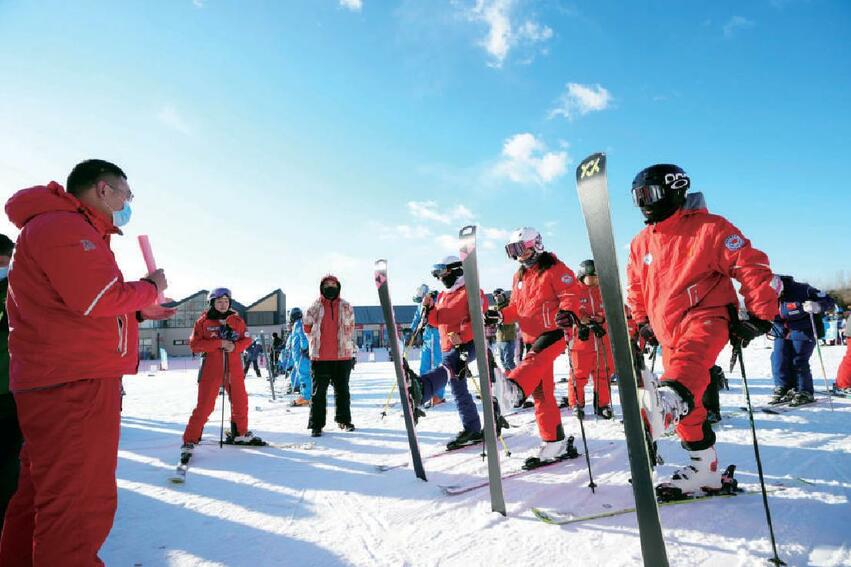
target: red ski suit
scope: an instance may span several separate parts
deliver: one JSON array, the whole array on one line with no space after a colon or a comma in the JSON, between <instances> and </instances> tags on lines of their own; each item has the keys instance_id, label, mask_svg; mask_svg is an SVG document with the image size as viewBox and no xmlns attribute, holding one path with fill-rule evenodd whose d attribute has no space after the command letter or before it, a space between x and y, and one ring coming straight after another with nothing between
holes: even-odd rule
<instances>
[{"instance_id":1,"label":"red ski suit","mask_svg":"<svg viewBox=\"0 0 851 567\"><path fill-rule=\"evenodd\" d=\"M739 305L731 278L738 280L748 311L760 319L772 321L779 311L777 293L771 286L772 274L767 256L753 247L737 228L723 217L708 213L700 193L689 195L685 206L667 219L646 227L632 240L627 271L628 303L635 321L639 324L648 320L663 349L665 371L661 379L680 383L693 397L694 409L678 423L677 431L684 443L699 444L712 434L706 422L706 411L702 405L702 396L709 382L709 370L727 341L729 324L728 305Z\"/></svg>"},{"instance_id":2,"label":"red ski suit","mask_svg":"<svg viewBox=\"0 0 851 567\"><path fill-rule=\"evenodd\" d=\"M521 387L525 395L533 395L535 405L535 415L542 441L557 441L563 434L560 411L554 394L553 362L564 352L566 345L563 334L555 324L555 314L561 309L577 312L579 308L578 288L574 273L551 253L546 253L548 257L542 258L539 263L527 269L522 269L514 274L512 293L509 304L501 311L505 323L519 323L524 343L534 345L516 368L507 372L507 376ZM553 263L546 269L541 269L541 260L549 264L549 257Z\"/></svg>"},{"instance_id":3,"label":"red ski suit","mask_svg":"<svg viewBox=\"0 0 851 567\"><path fill-rule=\"evenodd\" d=\"M135 373L138 364L136 311L156 302L157 287L147 281L125 282L110 248L111 234L121 234L109 218L85 205L53 181L47 186L18 191L5 205L9 220L21 229L10 272L7 308L10 326L10 381L25 442L20 454L21 463L18 489L7 509L0 548L0 565L103 565L97 555L112 526L117 500L116 471L119 434L121 375Z\"/></svg>"},{"instance_id":4,"label":"red ski suit","mask_svg":"<svg viewBox=\"0 0 851 567\"><path fill-rule=\"evenodd\" d=\"M428 314L428 324L438 328L440 339L441 352L450 352L454 347L448 334L455 333L460 337L460 345L473 340L473 334L469 312L467 287L463 284L455 289L446 290L439 293L433 307ZM486 310L488 306L487 297L480 291L482 309Z\"/></svg>"},{"instance_id":5,"label":"red ski suit","mask_svg":"<svg viewBox=\"0 0 851 567\"><path fill-rule=\"evenodd\" d=\"M196 353L202 353L203 359L200 371L197 403L188 423L183 436L184 443L195 443L199 441L205 425L214 408L220 387L224 384L230 400L231 412L231 420L235 425L239 435L244 435L248 430L248 400L245 386L241 355L252 342L243 320L232 310L227 317L221 320L209 319L207 312L203 313L196 322L190 340L190 349ZM232 352L226 353L221 346L220 330L226 323L239 337Z\"/></svg>"},{"instance_id":6,"label":"red ski suit","mask_svg":"<svg viewBox=\"0 0 851 567\"><path fill-rule=\"evenodd\" d=\"M847 337L847 343L846 352L841 362L837 372L836 387L843 389L851 388L851 337Z\"/></svg>"},{"instance_id":7,"label":"red ski suit","mask_svg":"<svg viewBox=\"0 0 851 567\"><path fill-rule=\"evenodd\" d=\"M583 408L585 404L584 388L590 377L593 377L593 388L596 395L596 404L598 408L610 405L611 399L609 378L615 371L608 334L598 339L591 331L587 341L580 340L575 331L572 335L570 353L573 372L568 385L568 396L571 407L576 405L576 395L578 395L578 405ZM577 285L579 292L579 310L577 314L583 321L592 320L607 330L603 305L599 286L591 287L587 286L580 281ZM573 383L574 377L576 381L576 392L574 392Z\"/></svg>"}]
</instances>

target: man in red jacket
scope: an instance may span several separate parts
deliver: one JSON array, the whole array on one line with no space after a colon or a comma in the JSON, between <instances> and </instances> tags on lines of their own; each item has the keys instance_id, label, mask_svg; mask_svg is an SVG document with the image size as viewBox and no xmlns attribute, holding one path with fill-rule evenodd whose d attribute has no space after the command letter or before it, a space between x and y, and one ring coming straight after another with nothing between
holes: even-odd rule
<instances>
[{"instance_id":1,"label":"man in red jacket","mask_svg":"<svg viewBox=\"0 0 851 567\"><path fill-rule=\"evenodd\" d=\"M606 331L604 308L594 263L591 259L581 262L577 276L578 280L579 308L577 314L581 324L573 331L570 343L571 369L572 373L568 386L568 397L570 405L575 408L580 417L584 416L585 397L584 390L589 378L593 378L594 404L594 413L605 419L611 419L613 415L611 407L610 377L614 370L611 348Z\"/></svg>"},{"instance_id":2,"label":"man in red jacket","mask_svg":"<svg viewBox=\"0 0 851 567\"><path fill-rule=\"evenodd\" d=\"M110 240L129 219L132 194L123 170L103 160L88 160L77 165L69 176L64 190L57 182L16 192L4 207L11 222L21 229L9 275L10 381L25 442L20 454L21 470L18 490L8 507L0 547L0 566L37 565L103 565L97 555L112 526L117 500L116 474L122 375L136 373L138 364L138 322L147 319L165 319L175 313L156 304L157 295L168 286L162 269L149 274L140 281L125 282L110 248Z\"/></svg>"},{"instance_id":3,"label":"man in red jacket","mask_svg":"<svg viewBox=\"0 0 851 567\"><path fill-rule=\"evenodd\" d=\"M723 217L708 213L701 193L686 194L691 180L677 165L657 164L639 172L632 184L633 199L644 215L647 226L632 240L627 271L628 303L641 335L652 345L662 344L665 370L658 388L647 379L641 401L643 417L654 441L674 425L692 464L675 472L672 478L657 486L657 493L675 496L722 487L715 446L715 435L708 422L702 399L710 379L710 370L728 339L745 343L769 330L778 310L777 292L772 286L772 275L767 256L753 247L737 228ZM730 305L738 307L738 299L731 278L738 280L750 319L730 321Z\"/></svg>"},{"instance_id":4,"label":"man in red jacket","mask_svg":"<svg viewBox=\"0 0 851 567\"><path fill-rule=\"evenodd\" d=\"M506 373L507 380L497 380L496 387L501 407L505 408L519 405L530 394L534 399L536 420L543 443L537 456L528 458L524 466L530 468L573 456L573 449L565 437L555 393L553 363L566 349L564 329L573 325L577 320L575 314L579 308L578 288L574 273L552 253L545 251L540 233L533 228L525 227L515 231L506 247L507 256L521 264L513 279L513 286L509 304L500 311L492 310L485 315L488 324L519 322L523 342L527 345L528 353L516 368Z\"/></svg>"},{"instance_id":5,"label":"man in red jacket","mask_svg":"<svg viewBox=\"0 0 851 567\"><path fill-rule=\"evenodd\" d=\"M194 326L189 345L192 352L201 354L202 362L199 381L197 402L184 433L181 454L191 454L201 437L206 422L214 408L219 391L223 387L229 396L231 411L230 430L227 436L227 443L239 445L267 445L264 441L248 429L248 399L245 386L245 375L241 362L241 355L252 342L244 321L231 307L232 297L228 288L216 288L209 295L210 308L200 316Z\"/></svg>"}]
</instances>

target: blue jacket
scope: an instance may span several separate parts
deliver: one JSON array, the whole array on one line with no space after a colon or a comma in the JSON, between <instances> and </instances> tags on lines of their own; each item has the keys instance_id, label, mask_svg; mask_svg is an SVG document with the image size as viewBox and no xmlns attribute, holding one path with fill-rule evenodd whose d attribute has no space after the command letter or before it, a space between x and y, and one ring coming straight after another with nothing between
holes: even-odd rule
<instances>
[{"instance_id":1,"label":"blue jacket","mask_svg":"<svg viewBox=\"0 0 851 567\"><path fill-rule=\"evenodd\" d=\"M287 345L286 349L289 353L291 365L295 372L304 375L309 375L311 366L310 363L310 358L307 352L309 348L309 341L307 336L304 331L303 320L298 320L294 323L292 331L287 340Z\"/></svg>"},{"instance_id":2,"label":"blue jacket","mask_svg":"<svg viewBox=\"0 0 851 567\"><path fill-rule=\"evenodd\" d=\"M804 311L803 303L807 301L814 301L820 304L823 312L835 307L835 302L823 292L805 283L795 281L788 277L783 277L783 290L781 294L779 303L780 313L774 322L775 332L777 336L793 340L814 340L810 314ZM821 316L817 315L815 321L816 329L823 328Z\"/></svg>"},{"instance_id":3,"label":"blue jacket","mask_svg":"<svg viewBox=\"0 0 851 567\"><path fill-rule=\"evenodd\" d=\"M422 338L423 350L428 350L432 352L440 352L440 339L438 329L428 324L426 324L423 329ZM412 332L416 331L424 312L424 307L420 304L411 323L411 328Z\"/></svg>"},{"instance_id":4,"label":"blue jacket","mask_svg":"<svg viewBox=\"0 0 851 567\"><path fill-rule=\"evenodd\" d=\"M257 360L262 350L262 345L258 342L254 342L245 350L247 360L252 361Z\"/></svg>"}]
</instances>

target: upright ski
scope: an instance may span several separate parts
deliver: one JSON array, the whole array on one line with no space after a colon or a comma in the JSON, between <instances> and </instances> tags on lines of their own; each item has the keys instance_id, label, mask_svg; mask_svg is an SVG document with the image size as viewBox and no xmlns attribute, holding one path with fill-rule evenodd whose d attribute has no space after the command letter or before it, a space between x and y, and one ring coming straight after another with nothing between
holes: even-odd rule
<instances>
[{"instance_id":1,"label":"upright ski","mask_svg":"<svg viewBox=\"0 0 851 567\"><path fill-rule=\"evenodd\" d=\"M415 429L413 408L410 402L407 376L403 369L402 355L399 345L397 330L387 279L387 260L380 259L375 262L375 281L385 320L397 381L412 460L416 476L424 481L428 481L424 470Z\"/></svg>"},{"instance_id":2,"label":"upright ski","mask_svg":"<svg viewBox=\"0 0 851 567\"><path fill-rule=\"evenodd\" d=\"M655 567L668 565L666 550L661 528L651 471L651 467L638 400L636 368L628 335L609 203L605 154L599 153L590 156L583 161L576 170L577 191L585 219L594 260L599 276L600 286L618 380L624 423L644 564Z\"/></svg>"},{"instance_id":3,"label":"upright ski","mask_svg":"<svg viewBox=\"0 0 851 567\"><path fill-rule=\"evenodd\" d=\"M491 503L492 510L506 516L506 508L502 486L495 418L487 345L484 328L477 263L476 244L476 227L471 225L460 229L459 236L461 246L460 252L463 268L476 353L476 362L478 367L484 419L483 426L488 463L488 469Z\"/></svg>"}]
</instances>

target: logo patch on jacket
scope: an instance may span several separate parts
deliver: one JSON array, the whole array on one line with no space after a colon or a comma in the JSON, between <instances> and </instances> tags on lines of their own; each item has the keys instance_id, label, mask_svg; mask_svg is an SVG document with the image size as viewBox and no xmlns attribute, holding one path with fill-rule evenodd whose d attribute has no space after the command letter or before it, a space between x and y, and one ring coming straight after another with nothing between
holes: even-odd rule
<instances>
[{"instance_id":1,"label":"logo patch on jacket","mask_svg":"<svg viewBox=\"0 0 851 567\"><path fill-rule=\"evenodd\" d=\"M644 264L649 266L653 261L653 258L652 253L648 253L644 256L643 260Z\"/></svg>"},{"instance_id":2,"label":"logo patch on jacket","mask_svg":"<svg viewBox=\"0 0 851 567\"><path fill-rule=\"evenodd\" d=\"M523 285L522 279L521 281L518 281L517 285L517 289L522 289Z\"/></svg>"},{"instance_id":3,"label":"logo patch on jacket","mask_svg":"<svg viewBox=\"0 0 851 567\"><path fill-rule=\"evenodd\" d=\"M733 251L739 250L743 247L745 242L743 237L737 234L729 235L725 240L725 246L728 250Z\"/></svg>"},{"instance_id":4,"label":"logo patch on jacket","mask_svg":"<svg viewBox=\"0 0 851 567\"><path fill-rule=\"evenodd\" d=\"M94 243L89 240L85 239L83 239L80 241L84 251L87 252L93 250L95 250L96 247Z\"/></svg>"},{"instance_id":5,"label":"logo patch on jacket","mask_svg":"<svg viewBox=\"0 0 851 567\"><path fill-rule=\"evenodd\" d=\"M564 274L566 275L562 276L561 281L566 285L571 285L574 281L573 277L568 274Z\"/></svg>"}]
</instances>

